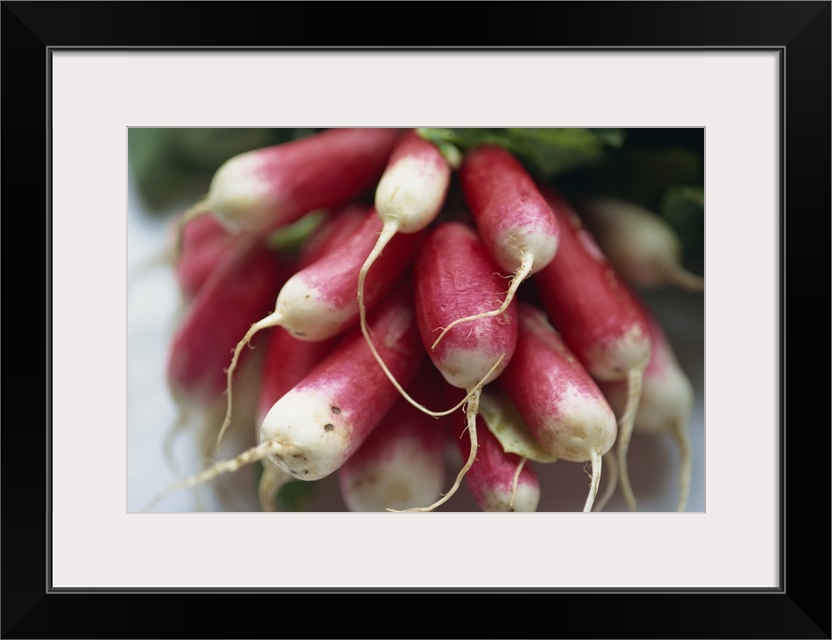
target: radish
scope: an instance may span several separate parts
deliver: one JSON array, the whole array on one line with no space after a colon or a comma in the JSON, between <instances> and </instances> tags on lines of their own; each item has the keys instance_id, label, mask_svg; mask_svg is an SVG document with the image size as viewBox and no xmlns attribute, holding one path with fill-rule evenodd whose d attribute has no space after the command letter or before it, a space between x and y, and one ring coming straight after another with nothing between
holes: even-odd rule
<instances>
[{"instance_id":1,"label":"radish","mask_svg":"<svg viewBox=\"0 0 832 640\"><path fill-rule=\"evenodd\" d=\"M295 266L299 270L305 268L325 255L334 248L345 242L366 218L368 207L360 204L351 204L331 212L320 224L303 243L299 249Z\"/></svg>"},{"instance_id":2,"label":"radish","mask_svg":"<svg viewBox=\"0 0 832 640\"><path fill-rule=\"evenodd\" d=\"M230 420L232 409L231 379L241 353L257 332L270 327L282 327L301 340L320 341L333 337L358 322L359 311L355 293L355 283L363 258L374 244L382 224L372 207L365 214L364 221L344 242L289 278L279 292L273 312L251 325L234 350L227 372L228 401L226 423ZM422 239L422 234L401 234L391 240L390 251L379 257L379 268L373 271L367 283L366 302L370 307L387 291L408 265ZM221 439L225 425L220 431Z\"/></svg>"},{"instance_id":3,"label":"radish","mask_svg":"<svg viewBox=\"0 0 832 640\"><path fill-rule=\"evenodd\" d=\"M518 311L520 328L516 349L499 382L524 420L529 430L543 449L559 459L575 462L592 462L592 477L584 511L590 512L600 483L603 456L611 449L616 439L617 429L615 416L596 383L567 346L559 333L549 322L541 309L526 303L520 303Z\"/></svg>"},{"instance_id":4,"label":"radish","mask_svg":"<svg viewBox=\"0 0 832 640\"><path fill-rule=\"evenodd\" d=\"M362 331L373 353L377 355L366 322L366 310L364 302L365 280L370 269L395 235L399 233L410 234L421 231L433 222L443 205L449 188L452 170L445 158L435 145L421 137L414 131L409 131L399 142L390 157L386 168L375 191L375 208L383 223L381 233L361 268L358 276L357 297ZM407 392L391 377L392 382L407 399ZM380 366L387 372L383 361L377 357Z\"/></svg>"},{"instance_id":5,"label":"radish","mask_svg":"<svg viewBox=\"0 0 832 640\"><path fill-rule=\"evenodd\" d=\"M669 341L655 317L642 304L647 321L651 345L651 356L644 373L642 395L634 420L634 431L647 434L672 433L680 449L681 463L679 479L679 498L676 511L685 511L692 473L690 436L688 430L694 402L694 390L692 384L681 368ZM616 413L620 415L625 411L627 390L625 383L617 382L599 383L602 390Z\"/></svg>"},{"instance_id":6,"label":"radish","mask_svg":"<svg viewBox=\"0 0 832 640\"><path fill-rule=\"evenodd\" d=\"M628 387L628 402L619 424L619 434L616 451L622 487L630 509L635 511L636 503L627 474L626 455L633 429L633 421L641 393L642 375L649 359L650 345L646 319L637 301L598 247L591 235L582 225L577 215L554 189L545 188L545 194L559 222L561 238L558 254L553 261L533 277L543 306L568 347L597 381L626 380Z\"/></svg>"},{"instance_id":7,"label":"radish","mask_svg":"<svg viewBox=\"0 0 832 640\"><path fill-rule=\"evenodd\" d=\"M435 332L456 318L478 313L491 307L501 294L502 282L479 236L474 229L460 222L443 222L433 228L417 256L414 268L414 293L419 332L426 348L434 342ZM457 490L464 476L474 462L477 450L477 436L476 419L481 388L499 376L511 358L517 341L516 305L509 304L501 317L485 317L470 321L469 327L454 327L438 347L429 351L430 359L448 383L466 391L467 403L466 412L469 435L471 442L470 455L459 473L451 490L431 506L409 511L430 511L447 501Z\"/></svg>"},{"instance_id":8,"label":"radish","mask_svg":"<svg viewBox=\"0 0 832 640\"><path fill-rule=\"evenodd\" d=\"M274 404L265 417L260 432L260 444L231 459L218 462L202 472L175 484L152 501L147 510L172 491L202 484L222 474L235 471L245 465L268 458L282 472L296 479L311 481L330 476L354 453L378 425L400 396L378 366L357 326L331 354ZM424 359L424 350L420 342L411 292L405 279L385 297L371 315L370 326L376 337L379 351L396 377L405 384L410 383Z\"/></svg>"},{"instance_id":9,"label":"radish","mask_svg":"<svg viewBox=\"0 0 832 640\"><path fill-rule=\"evenodd\" d=\"M222 396L227 384L226 368L229 356L241 334L256 318L261 317L288 276L288 271L277 255L256 238L245 238L234 249L234 254L209 276L190 305L172 340L166 367L167 379L174 398L181 403L207 406Z\"/></svg>"},{"instance_id":10,"label":"radish","mask_svg":"<svg viewBox=\"0 0 832 640\"><path fill-rule=\"evenodd\" d=\"M497 308L470 316L456 319L448 325L436 339L432 348L456 325L478 318L493 317L503 314L522 282L530 275L537 272L551 262L557 251L560 234L557 221L549 205L524 167L510 152L498 146L485 145L469 151L464 158L460 172L461 184L465 198L489 254L500 268L512 274L510 287L502 303Z\"/></svg>"},{"instance_id":11,"label":"radish","mask_svg":"<svg viewBox=\"0 0 832 640\"><path fill-rule=\"evenodd\" d=\"M355 452L338 470L338 480L344 502L351 511L384 511L388 509L402 509L434 499L442 489L445 467L445 447L449 433L444 420L439 422L410 405L405 398L400 398L377 427ZM442 394L445 383L429 363L425 362L408 388L411 395L422 400Z\"/></svg>"},{"instance_id":12,"label":"radish","mask_svg":"<svg viewBox=\"0 0 832 640\"><path fill-rule=\"evenodd\" d=\"M506 452L501 443L486 425L482 416L478 415L478 446L476 459L466 476L466 482L478 506L484 512L532 512L536 510L540 499L540 483L533 469L526 464L528 459L514 453ZM470 456L471 443L469 439L463 437L467 425L464 415L458 411L452 418L453 434L457 441L460 453L464 459Z\"/></svg>"},{"instance_id":13,"label":"radish","mask_svg":"<svg viewBox=\"0 0 832 640\"><path fill-rule=\"evenodd\" d=\"M216 171L206 197L187 211L182 220L183 225L196 216L210 212L235 232L262 232L294 221L312 210L330 208L344 203L370 187L382 173L392 150L403 130L392 128L337 128L323 131L301 139L246 152L229 159Z\"/></svg>"},{"instance_id":14,"label":"radish","mask_svg":"<svg viewBox=\"0 0 832 640\"><path fill-rule=\"evenodd\" d=\"M336 337L316 342L302 341L295 338L285 330L276 326L269 334L269 341L265 351L257 403L257 432L271 407L297 384L335 348L340 338ZM258 495L261 506L264 511L274 511L276 493L292 478L277 469L269 461L263 461L263 473L260 479Z\"/></svg>"},{"instance_id":15,"label":"radish","mask_svg":"<svg viewBox=\"0 0 832 640\"><path fill-rule=\"evenodd\" d=\"M174 262L174 271L180 291L186 300L192 300L213 271L218 268L219 263L230 251L239 238L224 228L214 217L206 216L195 220L183 230L182 245L178 258ZM178 228L180 223L178 219L174 221Z\"/></svg>"},{"instance_id":16,"label":"radish","mask_svg":"<svg viewBox=\"0 0 832 640\"><path fill-rule=\"evenodd\" d=\"M621 199L609 197L595 197L581 201L578 210L582 220L593 235L604 254L616 268L619 274L633 286L643 289L654 289L671 284L693 292L704 291L704 280L681 266L682 244L672 227L658 215L639 205Z\"/></svg>"}]
</instances>

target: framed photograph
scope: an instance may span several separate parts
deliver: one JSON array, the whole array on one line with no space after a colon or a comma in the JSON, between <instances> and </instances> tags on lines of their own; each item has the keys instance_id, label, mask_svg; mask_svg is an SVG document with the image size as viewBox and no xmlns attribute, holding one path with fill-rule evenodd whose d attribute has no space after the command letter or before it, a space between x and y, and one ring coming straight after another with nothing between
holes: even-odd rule
<instances>
[{"instance_id":1,"label":"framed photograph","mask_svg":"<svg viewBox=\"0 0 832 640\"><path fill-rule=\"evenodd\" d=\"M406 635L437 636L413 595L440 606L456 595L486 605L524 602L570 613L532 627L514 620L473 625L474 636L830 638L829 430L825 429L829 376L808 353L827 359L829 334L830 140L830 2L722 2L397 3L402 24L420 24L393 38L377 28L378 3L2 3L6 376L3 457L2 637L206 637L399 635L378 623L343 626L253 620L252 607L277 595L298 606L307 597L344 607L337 595L379 596L391 616L405 616ZM173 321L174 299L132 286L137 268L153 274L152 247L169 227L163 218L136 221L130 133L141 130L249 132L296 131L343 127L530 130L573 128L577 131L693 132L704 154L704 269L708 284L696 308L668 305L668 315L698 323L697 430L692 509L674 514L663 495L643 511L618 510L582 515L554 500L535 514L488 514L453 508L430 514L349 513L336 506L310 512L268 513L175 503L151 513L140 506L174 477L161 458L140 456L141 425L170 421L170 398L151 370L165 344L135 341L137 307ZM182 172L151 157L154 184L187 182ZM206 184L193 168L208 157L207 147L196 147L186 199Z\"/></svg>"}]
</instances>

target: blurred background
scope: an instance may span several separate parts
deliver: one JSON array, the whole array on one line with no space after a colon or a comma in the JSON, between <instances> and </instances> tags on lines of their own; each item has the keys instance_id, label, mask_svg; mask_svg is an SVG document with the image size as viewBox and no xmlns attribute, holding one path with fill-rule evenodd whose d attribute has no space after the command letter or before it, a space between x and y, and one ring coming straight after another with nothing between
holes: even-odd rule
<instances>
[{"instance_id":1,"label":"blurred background","mask_svg":"<svg viewBox=\"0 0 832 640\"><path fill-rule=\"evenodd\" d=\"M310 136L320 129L264 128L130 128L129 133L128 260L128 511L139 511L173 483L204 468L204 416L183 416L171 395L165 379L166 352L184 308L172 271L173 228L177 217L207 192L212 176L222 163L241 152ZM516 153L532 172L550 182L571 199L587 195L611 195L638 203L660 215L675 231L683 244L683 265L695 274L704 274L704 129L563 129L535 130L429 129L425 133L440 145L451 144L463 147L491 137ZM690 426L693 448L693 480L687 511L705 511L704 416L704 295L669 288L641 293L660 322L697 394ZM679 454L671 435L646 436L635 434L629 450L630 479L641 511L675 511ZM260 511L256 488L261 470L259 463L226 475L209 484L171 494L152 508L160 512L220 511ZM589 481L584 465L560 462L534 465L543 489L538 511L581 511ZM341 511L346 509L335 477L313 482L293 482L281 492L279 509L288 510ZM242 428L230 432L220 453L229 457L254 443L254 429ZM449 511L478 511L465 483L457 494L438 510ZM625 511L626 506L619 491L607 504L605 511ZM449 456L446 482L450 488L461 461Z\"/></svg>"}]
</instances>

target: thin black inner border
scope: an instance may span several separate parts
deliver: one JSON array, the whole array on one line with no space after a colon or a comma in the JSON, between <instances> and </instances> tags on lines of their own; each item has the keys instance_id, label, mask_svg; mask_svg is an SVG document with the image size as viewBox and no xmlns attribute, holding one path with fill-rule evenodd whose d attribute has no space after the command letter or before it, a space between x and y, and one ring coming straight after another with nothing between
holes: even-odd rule
<instances>
[{"instance_id":1,"label":"thin black inner border","mask_svg":"<svg viewBox=\"0 0 832 640\"><path fill-rule=\"evenodd\" d=\"M434 588L380 587L332 588L195 587L179 588L123 587L77 588L52 586L52 502L50 489L52 481L52 380L50 375L47 382L47 477L46 531L47 549L46 579L47 593L147 593L170 594L205 593L253 594L260 593L366 593L370 594L407 593L520 593L666 594L736 594L783 593L786 587L785 470L785 354L785 144L786 47L780 46L721 46L717 47L665 46L606 46L537 46L451 47L439 46L411 47L265 46L239 47L164 46L57 46L47 48L47 154L47 200L48 204L47 237L47 336L52 336L52 262L52 138L51 133L53 120L51 103L52 71L52 53L61 51L86 52L122 51L161 52L286 52L296 51L397 53L466 52L490 53L495 52L642 52L770 52L778 54L779 128L778 206L780 215L778 248L779 298L778 355L781 375L778 385L781 400L778 404L779 436L778 488L779 532L778 587L734 588L709 587L703 588L570 588L563 587L543 588L530 587ZM47 371L52 371L51 339L47 347Z\"/></svg>"}]
</instances>

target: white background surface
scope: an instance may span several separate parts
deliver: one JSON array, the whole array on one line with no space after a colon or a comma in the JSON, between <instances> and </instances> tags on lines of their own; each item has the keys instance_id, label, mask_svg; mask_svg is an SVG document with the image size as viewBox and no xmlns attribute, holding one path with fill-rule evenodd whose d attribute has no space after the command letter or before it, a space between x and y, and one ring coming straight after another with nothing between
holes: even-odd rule
<instances>
[{"instance_id":1,"label":"white background surface","mask_svg":"<svg viewBox=\"0 0 832 640\"><path fill-rule=\"evenodd\" d=\"M764 587L778 584L779 461L778 384L779 241L778 56L770 52L544 52L363 54L283 52L133 52L58 52L53 55L53 195L52 476L52 579L56 587L397 587ZM127 126L512 126L706 126L706 191L705 396L707 508L704 513L668 514L641 513L431 514L128 514L128 346L128 302L142 299L137 287L127 292L128 217ZM475 558L492 557L495 541L510 549L511 562L478 563ZM169 319L160 300L160 323ZM167 473L161 461L154 472Z\"/></svg>"}]
</instances>

